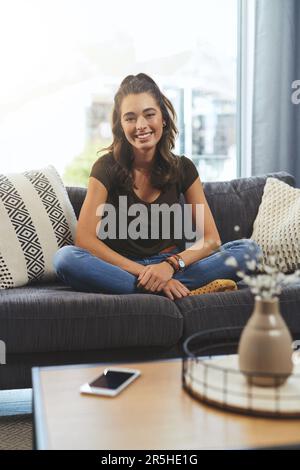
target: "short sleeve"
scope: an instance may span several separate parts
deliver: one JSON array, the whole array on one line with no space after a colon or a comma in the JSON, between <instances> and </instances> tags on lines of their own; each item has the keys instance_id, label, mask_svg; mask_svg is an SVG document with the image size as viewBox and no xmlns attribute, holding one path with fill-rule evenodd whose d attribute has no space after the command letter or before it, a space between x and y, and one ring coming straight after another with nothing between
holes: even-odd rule
<instances>
[{"instance_id":1,"label":"short sleeve","mask_svg":"<svg viewBox=\"0 0 300 470\"><path fill-rule=\"evenodd\" d=\"M113 163L113 158L111 154L106 154L99 158L93 165L91 170L90 175L91 176L95 178L99 181L106 187L107 191L111 190L112 184L112 178L110 170L114 162Z\"/></svg>"},{"instance_id":2,"label":"short sleeve","mask_svg":"<svg viewBox=\"0 0 300 470\"><path fill-rule=\"evenodd\" d=\"M181 193L185 193L187 189L191 186L198 177L199 175L196 167L192 160L184 156L181 156Z\"/></svg>"}]
</instances>

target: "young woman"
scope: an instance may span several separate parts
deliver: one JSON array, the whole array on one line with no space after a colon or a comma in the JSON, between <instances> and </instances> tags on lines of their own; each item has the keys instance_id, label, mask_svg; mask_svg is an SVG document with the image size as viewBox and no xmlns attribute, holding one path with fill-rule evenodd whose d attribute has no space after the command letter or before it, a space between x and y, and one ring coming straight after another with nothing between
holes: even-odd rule
<instances>
[{"instance_id":1,"label":"young woman","mask_svg":"<svg viewBox=\"0 0 300 470\"><path fill-rule=\"evenodd\" d=\"M92 167L86 197L79 216L75 245L61 248L55 255L54 264L58 276L67 284L78 291L97 292L112 294L131 294L143 292L164 295L173 300L187 296L194 290L209 283L211 292L217 284L211 282L217 279L238 280L235 267L224 264L226 257L234 257L240 269L247 271L244 258L257 260L261 250L253 241L245 239L222 244L216 225L206 199L196 167L189 158L172 154L177 132L175 124L176 113L171 103L151 78L144 73L136 75L129 75L123 80L114 98L112 121L113 141L106 154L99 158ZM178 219L166 218L174 204L178 206L181 193L191 208L191 218L202 237L186 249L180 249L183 235L176 236ZM198 210L201 204L204 209L204 227L199 227ZM104 213L111 215L106 224L108 231L103 233ZM152 215L157 208L162 208L161 216L153 220ZM167 220L169 231L162 226ZM230 286L237 287L232 281ZM215 250L221 246L221 251Z\"/></svg>"}]
</instances>

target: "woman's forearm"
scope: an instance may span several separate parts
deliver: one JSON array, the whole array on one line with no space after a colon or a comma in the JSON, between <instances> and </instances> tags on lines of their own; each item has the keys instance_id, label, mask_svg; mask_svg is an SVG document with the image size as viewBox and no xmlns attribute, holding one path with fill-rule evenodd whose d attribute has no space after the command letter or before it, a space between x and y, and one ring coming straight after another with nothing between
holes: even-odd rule
<instances>
[{"instance_id":1,"label":"woman's forearm","mask_svg":"<svg viewBox=\"0 0 300 470\"><path fill-rule=\"evenodd\" d=\"M79 247L83 248L87 250L93 255L109 263L119 267L132 274L138 276L143 266L119 254L115 251L110 248L102 241L95 237L85 235L83 240L78 237L76 238L75 245Z\"/></svg>"},{"instance_id":2,"label":"woman's forearm","mask_svg":"<svg viewBox=\"0 0 300 470\"><path fill-rule=\"evenodd\" d=\"M193 263L207 257L214 252L218 250L221 245L221 240L211 240L207 238L208 241L198 240L197 242L187 249L178 254L181 256L184 261L186 266L188 266Z\"/></svg>"}]
</instances>

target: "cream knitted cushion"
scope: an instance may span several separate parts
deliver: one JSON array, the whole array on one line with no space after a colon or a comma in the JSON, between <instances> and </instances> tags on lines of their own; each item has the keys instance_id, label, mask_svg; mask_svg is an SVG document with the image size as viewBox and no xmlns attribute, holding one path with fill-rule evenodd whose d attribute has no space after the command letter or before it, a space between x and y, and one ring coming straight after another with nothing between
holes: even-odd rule
<instances>
[{"instance_id":1,"label":"cream knitted cushion","mask_svg":"<svg viewBox=\"0 0 300 470\"><path fill-rule=\"evenodd\" d=\"M267 261L272 254L275 258L275 266L283 272L292 272L300 266L300 189L296 189L275 178L267 178L261 202L257 216L254 222L251 238L259 244L263 252L263 264L271 264Z\"/></svg>"}]
</instances>

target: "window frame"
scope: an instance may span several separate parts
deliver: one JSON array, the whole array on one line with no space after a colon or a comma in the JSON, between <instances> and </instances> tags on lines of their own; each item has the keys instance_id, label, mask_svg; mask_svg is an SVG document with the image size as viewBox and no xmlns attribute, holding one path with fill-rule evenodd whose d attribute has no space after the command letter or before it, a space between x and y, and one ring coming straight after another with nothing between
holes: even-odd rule
<instances>
[{"instance_id":1,"label":"window frame","mask_svg":"<svg viewBox=\"0 0 300 470\"><path fill-rule=\"evenodd\" d=\"M237 177L248 177L252 175L252 127L253 105L254 60L255 38L255 22L256 0L238 0L238 17L237 64L237 95L236 118Z\"/></svg>"}]
</instances>

